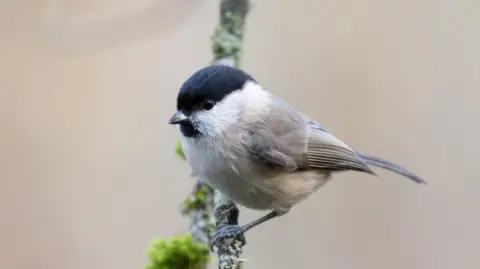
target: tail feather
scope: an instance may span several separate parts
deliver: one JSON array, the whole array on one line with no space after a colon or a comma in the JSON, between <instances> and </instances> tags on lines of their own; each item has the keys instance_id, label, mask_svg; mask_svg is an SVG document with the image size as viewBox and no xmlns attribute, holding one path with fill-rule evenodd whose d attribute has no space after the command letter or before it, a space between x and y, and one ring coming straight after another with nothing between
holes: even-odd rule
<instances>
[{"instance_id":1,"label":"tail feather","mask_svg":"<svg viewBox=\"0 0 480 269\"><path fill-rule=\"evenodd\" d=\"M386 169L404 176L420 184L428 184L425 180L401 167L391 162L377 157L364 154L360 153L357 153L359 157L360 157L368 164L379 167L385 169Z\"/></svg>"}]
</instances>

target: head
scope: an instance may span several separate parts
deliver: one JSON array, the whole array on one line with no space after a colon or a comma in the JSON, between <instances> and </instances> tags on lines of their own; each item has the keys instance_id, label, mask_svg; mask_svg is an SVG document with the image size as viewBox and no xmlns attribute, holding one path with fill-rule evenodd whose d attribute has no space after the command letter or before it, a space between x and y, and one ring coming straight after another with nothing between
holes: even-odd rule
<instances>
[{"instance_id":1,"label":"head","mask_svg":"<svg viewBox=\"0 0 480 269\"><path fill-rule=\"evenodd\" d=\"M196 138L220 133L225 130L236 122L246 108L246 104L251 100L252 93L263 91L252 76L242 70L236 68L223 65L211 65L203 68L197 71L184 82L179 91L177 99L177 112L170 118L169 123L178 125L183 136L191 138Z\"/></svg>"}]
</instances>

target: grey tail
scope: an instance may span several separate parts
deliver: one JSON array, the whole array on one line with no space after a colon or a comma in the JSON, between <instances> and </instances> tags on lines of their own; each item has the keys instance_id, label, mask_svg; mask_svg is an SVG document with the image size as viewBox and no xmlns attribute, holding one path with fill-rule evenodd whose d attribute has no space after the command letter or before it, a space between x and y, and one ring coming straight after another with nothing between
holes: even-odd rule
<instances>
[{"instance_id":1,"label":"grey tail","mask_svg":"<svg viewBox=\"0 0 480 269\"><path fill-rule=\"evenodd\" d=\"M403 168L391 162L377 157L364 154L360 153L357 152L357 155L361 158L368 164L382 168L397 173L406 177L420 184L427 184L427 182L423 179L410 172Z\"/></svg>"}]
</instances>

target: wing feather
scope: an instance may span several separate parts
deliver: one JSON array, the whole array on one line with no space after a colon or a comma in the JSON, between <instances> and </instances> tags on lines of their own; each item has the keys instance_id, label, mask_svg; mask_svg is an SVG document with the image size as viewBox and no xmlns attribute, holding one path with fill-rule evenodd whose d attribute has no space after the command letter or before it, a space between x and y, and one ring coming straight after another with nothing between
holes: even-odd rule
<instances>
[{"instance_id":1,"label":"wing feather","mask_svg":"<svg viewBox=\"0 0 480 269\"><path fill-rule=\"evenodd\" d=\"M369 173L375 175L366 162L356 154L356 152L345 144L333 136L319 128L310 128L310 133L307 148L305 155L308 161L309 167L334 171L339 171L354 170Z\"/></svg>"}]
</instances>

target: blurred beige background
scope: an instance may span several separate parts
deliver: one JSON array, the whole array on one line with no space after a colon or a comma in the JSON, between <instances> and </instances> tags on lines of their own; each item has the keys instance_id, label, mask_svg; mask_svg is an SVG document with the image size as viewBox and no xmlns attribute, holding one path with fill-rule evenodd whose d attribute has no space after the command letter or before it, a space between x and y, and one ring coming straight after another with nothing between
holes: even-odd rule
<instances>
[{"instance_id":1,"label":"blurred beige background","mask_svg":"<svg viewBox=\"0 0 480 269\"><path fill-rule=\"evenodd\" d=\"M472 0L444 1L407 0L387 1L306 1L256 0L248 20L243 67L256 76L264 85L321 122L328 129L358 149L396 161L428 179L429 186L419 186L389 172L380 171L377 178L355 173L343 174L288 215L251 231L248 235L249 244L245 251L248 262L246 268L425 269L480 268L480 182L478 178L480 123L480 4ZM177 89L186 77L211 60L209 37L217 21L217 1L195 0L62 0L5 0L0 3L0 267L14 269L38 268L43 269L126 269L141 268L146 260L144 253L151 238L184 233L189 222L178 213L179 205L192 186L187 164L175 157L172 146L178 134L166 121L174 110ZM241 223L264 214L242 209Z\"/></svg>"}]
</instances>

